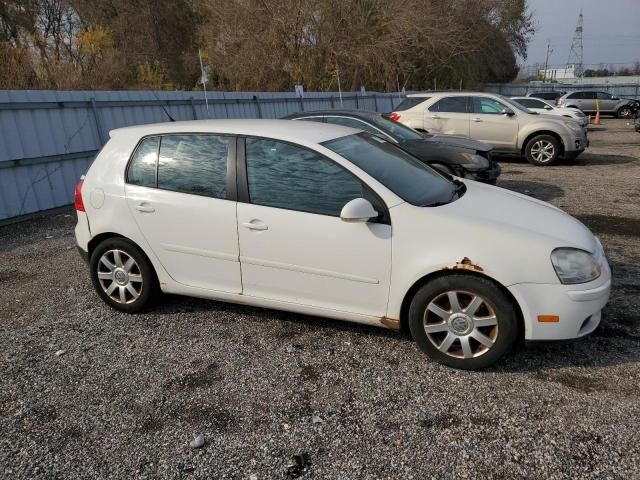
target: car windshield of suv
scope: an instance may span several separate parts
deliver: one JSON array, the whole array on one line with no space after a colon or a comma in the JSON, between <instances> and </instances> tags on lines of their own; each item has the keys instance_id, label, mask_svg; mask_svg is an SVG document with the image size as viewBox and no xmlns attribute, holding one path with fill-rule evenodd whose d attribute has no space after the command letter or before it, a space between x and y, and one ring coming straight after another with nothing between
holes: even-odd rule
<instances>
[{"instance_id":1,"label":"car windshield of suv","mask_svg":"<svg viewBox=\"0 0 640 480\"><path fill-rule=\"evenodd\" d=\"M395 138L397 140L403 141L418 140L424 139L424 136L418 132L398 122L389 119L381 115L376 115L370 118L371 123L385 131Z\"/></svg>"},{"instance_id":2,"label":"car windshield of suv","mask_svg":"<svg viewBox=\"0 0 640 480\"><path fill-rule=\"evenodd\" d=\"M364 132L323 142L323 146L343 157L370 175L404 200L414 205L421 206L435 206L448 203L464 193L462 185L454 183L395 145L387 141Z\"/></svg>"}]
</instances>

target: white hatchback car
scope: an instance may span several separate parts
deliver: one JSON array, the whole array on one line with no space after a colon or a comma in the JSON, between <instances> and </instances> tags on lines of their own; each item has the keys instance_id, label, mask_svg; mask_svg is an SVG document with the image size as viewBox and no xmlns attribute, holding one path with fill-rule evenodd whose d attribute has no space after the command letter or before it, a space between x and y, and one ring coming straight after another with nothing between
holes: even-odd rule
<instances>
[{"instance_id":1,"label":"white hatchback car","mask_svg":"<svg viewBox=\"0 0 640 480\"><path fill-rule=\"evenodd\" d=\"M422 350L438 361L454 367L473 369L487 366L503 356L519 337L531 340L571 339L591 333L600 322L601 310L609 298L611 275L601 244L583 224L553 206L516 193L472 181L446 178L391 143L352 128L327 124L270 120L215 120L138 126L115 130L76 189L77 241L81 253L88 260L94 288L108 305L125 312L138 312L160 291L280 309L397 329L406 327Z\"/></svg>"},{"instance_id":2,"label":"white hatchback car","mask_svg":"<svg viewBox=\"0 0 640 480\"><path fill-rule=\"evenodd\" d=\"M547 100L531 97L511 97L511 99L531 111L540 114L558 116L572 119L579 123L585 130L585 135L590 118L581 111L577 109L560 107L553 105Z\"/></svg>"}]
</instances>

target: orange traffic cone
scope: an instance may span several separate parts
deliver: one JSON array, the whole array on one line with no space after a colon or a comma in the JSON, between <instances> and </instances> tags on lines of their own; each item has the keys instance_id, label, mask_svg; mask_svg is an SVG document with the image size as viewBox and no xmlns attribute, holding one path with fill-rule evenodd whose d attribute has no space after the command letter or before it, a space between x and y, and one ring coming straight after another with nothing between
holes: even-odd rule
<instances>
[{"instance_id":1,"label":"orange traffic cone","mask_svg":"<svg viewBox=\"0 0 640 480\"><path fill-rule=\"evenodd\" d=\"M597 110L595 119L593 123L595 125L600 125L601 123L600 112L598 111Z\"/></svg>"}]
</instances>

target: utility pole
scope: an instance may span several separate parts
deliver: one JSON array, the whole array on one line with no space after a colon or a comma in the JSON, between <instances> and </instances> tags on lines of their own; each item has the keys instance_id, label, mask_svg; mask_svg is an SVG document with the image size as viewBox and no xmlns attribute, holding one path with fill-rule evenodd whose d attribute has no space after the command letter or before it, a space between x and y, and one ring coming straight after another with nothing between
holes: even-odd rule
<instances>
[{"instance_id":1,"label":"utility pole","mask_svg":"<svg viewBox=\"0 0 640 480\"><path fill-rule=\"evenodd\" d=\"M544 71L543 82L546 83L547 74L548 64L550 52L550 40L548 40L548 44L546 57Z\"/></svg>"},{"instance_id":2,"label":"utility pole","mask_svg":"<svg viewBox=\"0 0 640 480\"><path fill-rule=\"evenodd\" d=\"M209 108L207 95L206 84L208 80L208 72L203 63L201 51L202 50L198 49L201 71L202 76L201 79L203 86L204 95L207 114L207 118L210 118L209 113Z\"/></svg>"}]
</instances>

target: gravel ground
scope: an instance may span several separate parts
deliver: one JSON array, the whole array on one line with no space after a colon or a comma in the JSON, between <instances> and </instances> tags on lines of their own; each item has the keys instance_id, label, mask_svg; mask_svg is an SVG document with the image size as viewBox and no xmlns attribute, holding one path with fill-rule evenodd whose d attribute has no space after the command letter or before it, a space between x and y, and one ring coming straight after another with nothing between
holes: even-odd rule
<instances>
[{"instance_id":1,"label":"gravel ground","mask_svg":"<svg viewBox=\"0 0 640 480\"><path fill-rule=\"evenodd\" d=\"M108 309L92 290L85 266L75 251L72 211L0 228L0 478L220 478L269 479L286 478L286 466L294 454L307 451L313 464L303 478L355 479L492 478L640 478L640 401L640 202L640 136L622 121L609 120L589 134L593 146L575 162L540 169L520 160L505 160L501 185L552 202L582 219L601 236L614 271L614 289L600 328L591 337L575 342L538 345L517 351L498 366L483 372L455 371L429 361L410 340L395 332L281 312L171 296L146 314L127 316ZM205 447L193 450L188 444L198 434L205 435Z\"/></svg>"}]
</instances>

